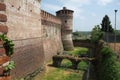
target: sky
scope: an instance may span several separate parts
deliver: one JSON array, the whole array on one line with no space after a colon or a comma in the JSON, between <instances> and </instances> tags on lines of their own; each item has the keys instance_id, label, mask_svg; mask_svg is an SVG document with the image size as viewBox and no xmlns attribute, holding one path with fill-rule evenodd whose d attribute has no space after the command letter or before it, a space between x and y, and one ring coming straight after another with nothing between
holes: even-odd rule
<instances>
[{"instance_id":1,"label":"sky","mask_svg":"<svg viewBox=\"0 0 120 80\"><path fill-rule=\"evenodd\" d=\"M118 10L116 14L116 29L119 30L120 30L120 0L42 0L41 3L41 9L45 10L46 11L55 15L56 15L56 11L60 10L64 7L67 7L67 9L70 9L74 11L73 18L73 31L91 31L94 27L96 25L100 25L104 16L107 15L109 16L111 23L111 24L114 29L115 25L115 11L114 11L115 9Z\"/></svg>"}]
</instances>

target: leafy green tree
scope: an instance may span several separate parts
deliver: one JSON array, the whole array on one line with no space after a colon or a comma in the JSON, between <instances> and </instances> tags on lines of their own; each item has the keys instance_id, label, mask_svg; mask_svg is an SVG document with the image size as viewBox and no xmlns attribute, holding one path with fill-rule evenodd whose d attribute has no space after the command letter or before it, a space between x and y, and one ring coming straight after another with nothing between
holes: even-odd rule
<instances>
[{"instance_id":1,"label":"leafy green tree","mask_svg":"<svg viewBox=\"0 0 120 80\"><path fill-rule=\"evenodd\" d=\"M73 32L74 37L75 36L79 36L80 38L81 35L79 31L75 31L77 32Z\"/></svg>"},{"instance_id":2,"label":"leafy green tree","mask_svg":"<svg viewBox=\"0 0 120 80\"><path fill-rule=\"evenodd\" d=\"M111 22L108 16L106 14L103 18L101 25L102 28L101 29L102 31L107 32L111 32L111 34L114 30L112 27Z\"/></svg>"},{"instance_id":3,"label":"leafy green tree","mask_svg":"<svg viewBox=\"0 0 120 80\"><path fill-rule=\"evenodd\" d=\"M80 32L78 31L74 32L73 33L73 39L75 40L79 40L79 39L81 36Z\"/></svg>"},{"instance_id":4,"label":"leafy green tree","mask_svg":"<svg viewBox=\"0 0 120 80\"><path fill-rule=\"evenodd\" d=\"M91 33L91 41L96 43L97 42L101 39L102 39L103 35L103 32L101 30L99 25L96 25L93 29Z\"/></svg>"}]
</instances>

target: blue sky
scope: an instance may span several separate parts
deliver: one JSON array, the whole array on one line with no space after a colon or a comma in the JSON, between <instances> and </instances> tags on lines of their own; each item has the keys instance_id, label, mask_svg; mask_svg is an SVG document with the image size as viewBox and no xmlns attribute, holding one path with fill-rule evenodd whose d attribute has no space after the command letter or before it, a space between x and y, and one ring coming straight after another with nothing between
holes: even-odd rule
<instances>
[{"instance_id":1,"label":"blue sky","mask_svg":"<svg viewBox=\"0 0 120 80\"><path fill-rule=\"evenodd\" d=\"M115 21L115 14L114 10L116 9L118 10L117 15L117 17L116 28L120 30L120 0L42 0L41 4L41 8L46 11L51 13L55 15L55 12L63 8L63 7L67 7L69 9L74 10L73 28L73 31L91 31L94 26L96 25L100 25L104 16L107 15L109 16L111 23L114 29Z\"/></svg>"}]
</instances>

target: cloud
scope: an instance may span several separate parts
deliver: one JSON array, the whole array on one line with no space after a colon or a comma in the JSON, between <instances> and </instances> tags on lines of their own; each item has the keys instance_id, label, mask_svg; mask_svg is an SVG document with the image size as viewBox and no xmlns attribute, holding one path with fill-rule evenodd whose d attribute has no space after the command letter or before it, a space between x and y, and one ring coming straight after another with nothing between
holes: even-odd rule
<instances>
[{"instance_id":1,"label":"cloud","mask_svg":"<svg viewBox=\"0 0 120 80\"><path fill-rule=\"evenodd\" d=\"M98 4L100 5L104 5L104 6L112 2L114 0L98 0Z\"/></svg>"},{"instance_id":2,"label":"cloud","mask_svg":"<svg viewBox=\"0 0 120 80\"><path fill-rule=\"evenodd\" d=\"M59 0L59 1L61 4L69 9L74 10L74 16L76 17L80 17L83 15L81 15L84 11L85 10L81 7L84 5L89 5L91 1L92 0ZM84 17L82 17L82 18L83 18Z\"/></svg>"}]
</instances>

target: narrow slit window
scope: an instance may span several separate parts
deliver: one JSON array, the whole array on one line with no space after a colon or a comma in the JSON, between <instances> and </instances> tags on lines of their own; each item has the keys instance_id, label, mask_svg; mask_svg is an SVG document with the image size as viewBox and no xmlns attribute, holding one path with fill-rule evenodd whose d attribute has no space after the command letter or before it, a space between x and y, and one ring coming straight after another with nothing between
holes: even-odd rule
<instances>
[{"instance_id":1,"label":"narrow slit window","mask_svg":"<svg viewBox=\"0 0 120 80\"><path fill-rule=\"evenodd\" d=\"M67 23L67 20L65 20L65 23Z\"/></svg>"}]
</instances>

